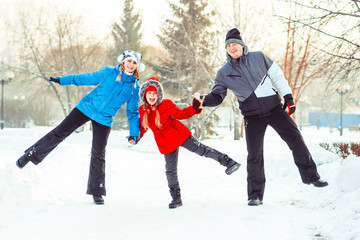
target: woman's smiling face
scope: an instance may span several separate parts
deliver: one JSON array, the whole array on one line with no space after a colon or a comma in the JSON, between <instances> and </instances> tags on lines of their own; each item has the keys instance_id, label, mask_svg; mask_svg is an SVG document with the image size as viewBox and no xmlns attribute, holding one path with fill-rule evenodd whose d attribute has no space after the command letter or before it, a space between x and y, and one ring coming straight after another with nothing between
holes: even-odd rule
<instances>
[{"instance_id":1,"label":"woman's smiling face","mask_svg":"<svg viewBox=\"0 0 360 240\"><path fill-rule=\"evenodd\" d=\"M137 66L137 62L133 60L129 59L125 61L124 64L125 70L130 73L132 73L136 70Z\"/></svg>"}]
</instances>

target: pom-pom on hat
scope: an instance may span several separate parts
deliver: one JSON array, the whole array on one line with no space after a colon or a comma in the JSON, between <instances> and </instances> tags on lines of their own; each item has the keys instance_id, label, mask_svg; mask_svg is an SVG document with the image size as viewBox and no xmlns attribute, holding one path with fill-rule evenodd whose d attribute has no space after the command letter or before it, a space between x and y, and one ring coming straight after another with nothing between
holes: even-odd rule
<instances>
[{"instance_id":1,"label":"pom-pom on hat","mask_svg":"<svg viewBox=\"0 0 360 240\"><path fill-rule=\"evenodd\" d=\"M129 59L130 59L136 62L137 64L137 68L138 72L141 72L145 70L145 65L141 62L142 60L142 55L139 53L135 51L130 50L126 50L118 57L118 61L120 64Z\"/></svg>"},{"instance_id":2,"label":"pom-pom on hat","mask_svg":"<svg viewBox=\"0 0 360 240\"><path fill-rule=\"evenodd\" d=\"M152 77L148 79L149 80L145 82L141 85L140 89L139 94L140 99L144 102L146 102L146 98L145 96L148 91L156 91L158 96L158 99L157 104L160 104L163 98L163 88L161 83L159 79L155 76Z\"/></svg>"}]
</instances>

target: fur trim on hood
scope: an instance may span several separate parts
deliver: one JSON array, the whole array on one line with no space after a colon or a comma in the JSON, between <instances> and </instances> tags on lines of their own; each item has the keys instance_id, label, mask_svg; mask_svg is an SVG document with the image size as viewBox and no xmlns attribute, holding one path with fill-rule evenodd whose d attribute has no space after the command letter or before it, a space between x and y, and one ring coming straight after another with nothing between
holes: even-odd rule
<instances>
[{"instance_id":1,"label":"fur trim on hood","mask_svg":"<svg viewBox=\"0 0 360 240\"><path fill-rule=\"evenodd\" d=\"M158 79L159 78L153 77L147 81L142 84L140 88L139 95L140 98L145 104L146 100L145 93L146 89L150 86L154 86L157 90L158 98L157 104L159 105L162 101L163 97L163 89L162 85Z\"/></svg>"}]
</instances>

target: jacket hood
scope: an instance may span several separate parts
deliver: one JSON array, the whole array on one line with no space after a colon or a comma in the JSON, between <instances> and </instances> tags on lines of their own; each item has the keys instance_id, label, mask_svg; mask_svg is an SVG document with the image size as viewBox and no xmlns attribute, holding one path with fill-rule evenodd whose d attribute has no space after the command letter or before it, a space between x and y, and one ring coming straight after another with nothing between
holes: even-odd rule
<instances>
[{"instance_id":1,"label":"jacket hood","mask_svg":"<svg viewBox=\"0 0 360 240\"><path fill-rule=\"evenodd\" d=\"M155 80L148 80L142 84L140 88L139 95L140 99L145 103L146 102L145 93L146 89L150 86L154 86L157 90L158 99L157 103L158 105L162 102L163 96L163 88L161 83Z\"/></svg>"}]
</instances>

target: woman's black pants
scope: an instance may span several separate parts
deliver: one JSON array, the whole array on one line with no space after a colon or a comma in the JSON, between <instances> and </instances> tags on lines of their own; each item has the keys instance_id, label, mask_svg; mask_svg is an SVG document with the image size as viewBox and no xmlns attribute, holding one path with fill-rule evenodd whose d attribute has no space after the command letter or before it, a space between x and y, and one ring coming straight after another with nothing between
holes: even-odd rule
<instances>
[{"instance_id":1,"label":"woman's black pants","mask_svg":"<svg viewBox=\"0 0 360 240\"><path fill-rule=\"evenodd\" d=\"M86 116L75 107L64 120L60 124L30 147L26 152L30 149L35 150L29 160L35 164L39 164L54 148L74 131L88 121L92 121L93 136L92 143L91 156L90 169L88 181L87 194L94 195L106 195L105 182L105 151L111 128L98 123Z\"/></svg>"}]
</instances>

